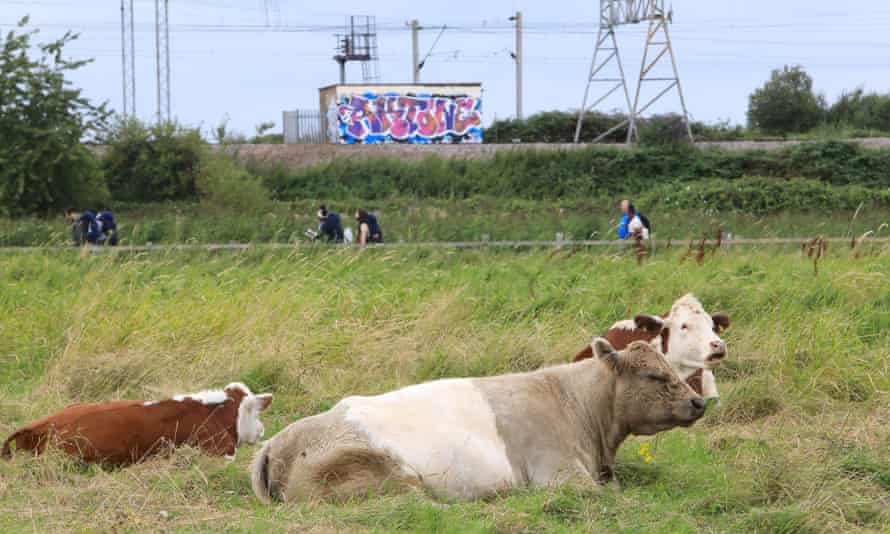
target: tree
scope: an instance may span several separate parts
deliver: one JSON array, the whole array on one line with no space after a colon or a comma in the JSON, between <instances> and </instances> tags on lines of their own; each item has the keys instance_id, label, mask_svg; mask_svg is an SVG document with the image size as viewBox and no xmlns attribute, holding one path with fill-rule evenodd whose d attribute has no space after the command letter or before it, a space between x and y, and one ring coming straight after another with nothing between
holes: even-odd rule
<instances>
[{"instance_id":1,"label":"tree","mask_svg":"<svg viewBox=\"0 0 890 534\"><path fill-rule=\"evenodd\" d=\"M82 142L92 139L103 130L109 114L104 104L96 106L82 96L80 89L73 88L65 75L89 64L93 60L68 60L63 57L63 47L78 37L69 31L57 41L32 47L31 39L38 32L24 30L29 21L26 16L5 36L0 51L0 213L11 215L43 213L70 205L102 202L107 195L96 158Z\"/></svg>"},{"instance_id":2,"label":"tree","mask_svg":"<svg viewBox=\"0 0 890 534\"><path fill-rule=\"evenodd\" d=\"M761 88L756 90L749 98L748 121L749 127L759 129L765 133L772 134L798 133L807 131L817 126L822 119L825 107L824 97L813 92L813 79L799 66L786 66L781 69L773 70L770 80Z\"/></svg>"}]
</instances>

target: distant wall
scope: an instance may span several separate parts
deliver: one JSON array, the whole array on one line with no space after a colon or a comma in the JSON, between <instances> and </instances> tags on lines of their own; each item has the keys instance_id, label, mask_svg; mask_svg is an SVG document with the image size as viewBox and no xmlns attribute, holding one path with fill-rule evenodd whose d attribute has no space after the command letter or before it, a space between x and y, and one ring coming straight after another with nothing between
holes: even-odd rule
<instances>
[{"instance_id":1,"label":"distant wall","mask_svg":"<svg viewBox=\"0 0 890 534\"><path fill-rule=\"evenodd\" d=\"M338 160L353 158L361 159L384 158L393 158L405 161L419 161L430 156L436 156L448 159L477 159L490 158L499 153L534 150L543 151L566 151L590 149L591 145L531 143L527 144L466 144L458 145L436 144L421 145L401 144L354 145L319 144L293 145L232 145L225 148L241 158L261 163L282 164L291 168L301 168ZM801 143L797 141L770 141L766 142L746 141L736 142L716 142L696 143L701 148L715 147L730 150L776 150ZM890 148L890 138L868 138L864 139L850 140L869 148ZM599 147L619 148L624 149L626 145L593 145Z\"/></svg>"},{"instance_id":2,"label":"distant wall","mask_svg":"<svg viewBox=\"0 0 890 534\"><path fill-rule=\"evenodd\" d=\"M343 144L379 144L392 143L425 144L435 143L450 144L465 144L482 143L482 92L480 84L408 84L394 85L374 84L370 85L346 84L320 88L320 105L324 126L331 142Z\"/></svg>"}]
</instances>

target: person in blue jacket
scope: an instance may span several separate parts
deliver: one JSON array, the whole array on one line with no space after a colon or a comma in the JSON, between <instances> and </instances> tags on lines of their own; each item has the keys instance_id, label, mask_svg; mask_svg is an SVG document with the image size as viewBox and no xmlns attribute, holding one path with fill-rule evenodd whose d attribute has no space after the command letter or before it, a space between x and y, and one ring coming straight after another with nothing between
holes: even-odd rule
<instances>
[{"instance_id":1,"label":"person in blue jacket","mask_svg":"<svg viewBox=\"0 0 890 534\"><path fill-rule=\"evenodd\" d=\"M113 246L118 246L118 238L116 222L111 211L104 207L99 213L96 218L99 225L99 231L101 232L104 243Z\"/></svg>"},{"instance_id":2,"label":"person in blue jacket","mask_svg":"<svg viewBox=\"0 0 890 534\"><path fill-rule=\"evenodd\" d=\"M618 226L617 232L619 240L625 240L639 232L645 240L649 238L650 225L647 218L636 210L635 206L628 200L626 199L621 201L621 209L623 213L621 220Z\"/></svg>"},{"instance_id":3,"label":"person in blue jacket","mask_svg":"<svg viewBox=\"0 0 890 534\"><path fill-rule=\"evenodd\" d=\"M101 244L104 240L104 236L101 231L95 212L88 210L81 212L69 207L65 212L66 216L66 220L72 227L72 239L75 245L79 246L86 243L93 244Z\"/></svg>"},{"instance_id":4,"label":"person in blue jacket","mask_svg":"<svg viewBox=\"0 0 890 534\"><path fill-rule=\"evenodd\" d=\"M358 209L355 215L356 220L359 226L359 234L358 243L363 246L369 243L383 243L383 237L382 230L375 215L363 209Z\"/></svg>"},{"instance_id":5,"label":"person in blue jacket","mask_svg":"<svg viewBox=\"0 0 890 534\"><path fill-rule=\"evenodd\" d=\"M329 242L342 243L344 239L344 232L340 216L338 213L328 211L325 205L320 205L317 215L319 223L318 232L318 238L324 238Z\"/></svg>"}]
</instances>

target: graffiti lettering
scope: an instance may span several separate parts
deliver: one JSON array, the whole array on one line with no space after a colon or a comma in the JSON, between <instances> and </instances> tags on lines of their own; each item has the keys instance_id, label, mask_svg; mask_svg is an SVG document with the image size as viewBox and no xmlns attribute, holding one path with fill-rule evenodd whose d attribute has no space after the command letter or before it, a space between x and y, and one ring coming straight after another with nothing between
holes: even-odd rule
<instances>
[{"instance_id":1,"label":"graffiti lettering","mask_svg":"<svg viewBox=\"0 0 890 534\"><path fill-rule=\"evenodd\" d=\"M481 99L462 96L456 97L440 96L420 97L391 94L384 95L364 94L342 98L336 107L340 143L385 143L392 142L415 143L482 143L482 132Z\"/></svg>"}]
</instances>

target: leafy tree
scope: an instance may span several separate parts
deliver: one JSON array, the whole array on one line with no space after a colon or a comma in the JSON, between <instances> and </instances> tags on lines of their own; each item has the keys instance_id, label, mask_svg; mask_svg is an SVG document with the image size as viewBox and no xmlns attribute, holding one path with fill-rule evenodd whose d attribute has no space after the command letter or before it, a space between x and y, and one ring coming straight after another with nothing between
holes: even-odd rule
<instances>
[{"instance_id":1,"label":"leafy tree","mask_svg":"<svg viewBox=\"0 0 890 534\"><path fill-rule=\"evenodd\" d=\"M89 64L93 60L68 60L63 55L64 46L78 37L70 31L56 41L34 47L30 41L37 32L24 30L29 21L26 16L3 40L0 49L0 212L12 215L44 212L70 205L102 202L107 195L96 159L83 142L95 137L104 127L109 114L104 104L96 106L82 96L80 89L73 88L66 75Z\"/></svg>"},{"instance_id":2,"label":"leafy tree","mask_svg":"<svg viewBox=\"0 0 890 534\"><path fill-rule=\"evenodd\" d=\"M844 125L869 130L875 130L885 132L890 131L890 94L866 93L860 87L851 92L843 94L829 109L827 115L829 122L839 125Z\"/></svg>"},{"instance_id":3,"label":"leafy tree","mask_svg":"<svg viewBox=\"0 0 890 534\"><path fill-rule=\"evenodd\" d=\"M757 89L749 98L748 120L749 126L770 134L802 133L816 127L822 119L825 107L824 97L813 92L813 79L799 66L786 66L781 69L773 70L771 77L762 88Z\"/></svg>"}]
</instances>

